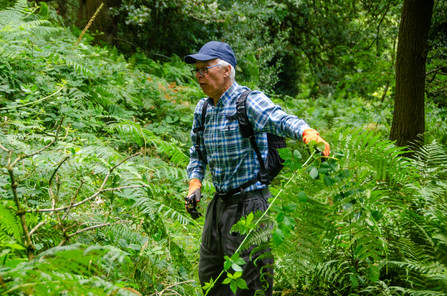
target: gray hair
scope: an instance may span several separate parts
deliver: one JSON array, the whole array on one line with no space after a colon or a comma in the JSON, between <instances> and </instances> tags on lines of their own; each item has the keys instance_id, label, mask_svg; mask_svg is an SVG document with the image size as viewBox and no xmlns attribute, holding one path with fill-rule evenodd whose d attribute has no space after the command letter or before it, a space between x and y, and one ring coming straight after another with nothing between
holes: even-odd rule
<instances>
[{"instance_id":1,"label":"gray hair","mask_svg":"<svg viewBox=\"0 0 447 296\"><path fill-rule=\"evenodd\" d=\"M233 82L235 81L235 76L236 72L234 67L232 66L227 62L219 58L218 57L217 62L221 64L220 65L221 68L225 68L229 66L231 66L231 68L229 77L232 83Z\"/></svg>"}]
</instances>

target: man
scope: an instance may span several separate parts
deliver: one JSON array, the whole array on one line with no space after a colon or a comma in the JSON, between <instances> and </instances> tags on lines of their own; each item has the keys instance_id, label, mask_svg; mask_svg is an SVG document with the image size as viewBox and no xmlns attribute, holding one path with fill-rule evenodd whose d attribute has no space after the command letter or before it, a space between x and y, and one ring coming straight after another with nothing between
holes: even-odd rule
<instances>
[{"instance_id":1,"label":"man","mask_svg":"<svg viewBox=\"0 0 447 296\"><path fill-rule=\"evenodd\" d=\"M190 181L188 197L192 197L198 202L201 196L200 190L207 165L211 173L216 192L213 199L208 206L203 230L199 264L199 277L202 285L212 279L216 280L223 268L224 256L232 256L243 240L245 236L230 232L238 213L238 205L243 203L242 216L247 216L250 212L265 211L268 206L267 200L271 196L268 187L255 179L260 169L260 164L249 140L241 136L238 122L236 118L236 100L248 88L238 85L235 81L235 68L237 63L234 53L227 43L212 41L204 45L199 52L185 57L185 63L195 64L195 70L192 70L202 90L208 97L199 101L195 110L191 137L194 144L190 150L190 162L187 168ZM324 155L328 156L330 152L328 144L312 129L306 123L295 116L286 114L260 91L252 91L246 100L246 110L247 116L255 132L255 140L265 162L267 156L268 146L266 132L301 140L307 143L312 140L325 143ZM255 295L256 291L262 291L266 295L272 295L273 277L273 258L265 258L252 263L263 252L259 252L250 258L250 250L241 252L241 257L248 263L243 266L242 276L250 289L238 289L236 295ZM224 296L233 295L229 285L222 285L223 276L208 294L212 296ZM205 120L202 123L202 110L206 100L208 103ZM240 191L241 185L247 184L254 179L252 184ZM187 204L187 210L191 210Z\"/></svg>"}]
</instances>

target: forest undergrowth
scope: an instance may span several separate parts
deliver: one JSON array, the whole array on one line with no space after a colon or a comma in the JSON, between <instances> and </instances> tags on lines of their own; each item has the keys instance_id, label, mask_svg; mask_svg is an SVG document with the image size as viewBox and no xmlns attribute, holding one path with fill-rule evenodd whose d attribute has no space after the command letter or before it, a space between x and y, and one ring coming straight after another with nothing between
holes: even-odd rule
<instances>
[{"instance_id":1,"label":"forest undergrowth","mask_svg":"<svg viewBox=\"0 0 447 296\"><path fill-rule=\"evenodd\" d=\"M56 25L54 11L43 11L20 0L16 5L0 12L0 295L200 295L202 291L197 275L200 242L203 217L193 221L184 209L184 196L187 192L186 166L188 162L189 137L195 103L204 95L190 76L190 68L176 55L164 63L154 61L138 53L126 60L115 48L103 48L90 45L91 37L87 34L79 44L70 29ZM258 215L243 218L236 228L251 233L244 247L254 243L270 246L275 257L274 290L285 295L447 295L447 136L446 109L427 101L427 131L412 159L403 157L408 148L397 148L387 139L392 119L391 97L371 94L370 98L322 96L312 99L302 96L292 97L272 94L272 100L318 129L332 147L332 156L324 161L298 142L288 140L288 147L280 152L287 165L270 189L276 198L263 222L270 223L272 228L259 227ZM228 259L231 264L222 267L230 285L244 287L237 279L239 261L236 256ZM204 199L199 209L203 213L214 191L208 175L203 187Z\"/></svg>"}]
</instances>

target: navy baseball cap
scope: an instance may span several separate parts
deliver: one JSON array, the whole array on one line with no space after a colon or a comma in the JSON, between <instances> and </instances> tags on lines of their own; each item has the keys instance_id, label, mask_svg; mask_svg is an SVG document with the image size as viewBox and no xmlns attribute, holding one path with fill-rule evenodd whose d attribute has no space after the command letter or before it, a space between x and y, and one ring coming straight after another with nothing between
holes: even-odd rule
<instances>
[{"instance_id":1,"label":"navy baseball cap","mask_svg":"<svg viewBox=\"0 0 447 296\"><path fill-rule=\"evenodd\" d=\"M201 61L205 61L214 59L219 58L227 62L234 68L236 67L237 61L233 51L227 43L215 41L210 41L203 46L199 51L199 52L195 54L187 55L184 59L186 63L191 64L195 63L197 60Z\"/></svg>"}]
</instances>

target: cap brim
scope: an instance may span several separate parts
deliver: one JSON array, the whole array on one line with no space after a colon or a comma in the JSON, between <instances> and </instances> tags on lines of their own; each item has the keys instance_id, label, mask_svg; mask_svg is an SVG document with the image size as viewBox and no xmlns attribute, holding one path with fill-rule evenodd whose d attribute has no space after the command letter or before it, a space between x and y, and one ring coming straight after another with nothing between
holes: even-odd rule
<instances>
[{"instance_id":1,"label":"cap brim","mask_svg":"<svg viewBox=\"0 0 447 296\"><path fill-rule=\"evenodd\" d=\"M192 64L196 62L196 60L203 61L211 60L214 59L218 58L217 56L213 56L205 54L198 53L196 54L189 55L184 58L184 61L189 64Z\"/></svg>"}]
</instances>

